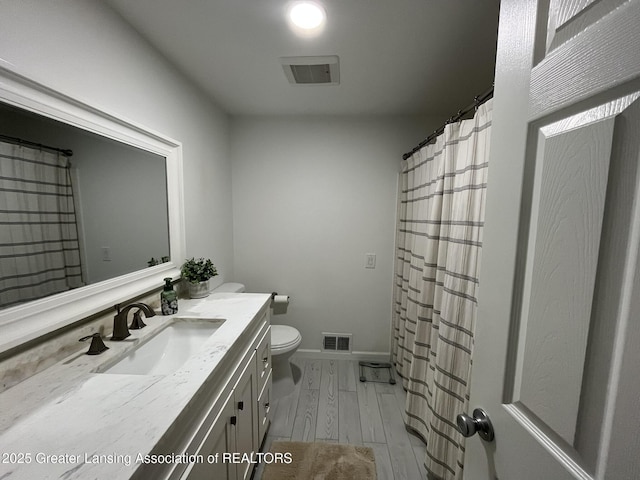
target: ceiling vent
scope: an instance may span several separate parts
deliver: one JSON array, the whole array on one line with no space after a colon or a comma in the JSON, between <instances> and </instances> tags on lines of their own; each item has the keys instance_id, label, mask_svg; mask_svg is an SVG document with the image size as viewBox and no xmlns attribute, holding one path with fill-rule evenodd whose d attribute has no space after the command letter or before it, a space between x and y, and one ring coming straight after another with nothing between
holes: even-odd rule
<instances>
[{"instance_id":1,"label":"ceiling vent","mask_svg":"<svg viewBox=\"0 0 640 480\"><path fill-rule=\"evenodd\" d=\"M310 57L281 57L280 59L285 75L291 84L298 85L339 85L339 60L338 56L312 56Z\"/></svg>"}]
</instances>

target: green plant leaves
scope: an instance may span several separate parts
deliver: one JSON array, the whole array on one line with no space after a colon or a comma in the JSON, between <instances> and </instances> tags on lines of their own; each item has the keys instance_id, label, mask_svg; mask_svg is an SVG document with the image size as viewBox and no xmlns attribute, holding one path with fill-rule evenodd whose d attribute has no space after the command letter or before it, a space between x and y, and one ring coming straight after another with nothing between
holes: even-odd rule
<instances>
[{"instance_id":1,"label":"green plant leaves","mask_svg":"<svg viewBox=\"0 0 640 480\"><path fill-rule=\"evenodd\" d=\"M210 259L198 258L200 259L190 258L181 266L181 275L183 279L195 284L209 280L212 277L218 274L216 268Z\"/></svg>"}]
</instances>

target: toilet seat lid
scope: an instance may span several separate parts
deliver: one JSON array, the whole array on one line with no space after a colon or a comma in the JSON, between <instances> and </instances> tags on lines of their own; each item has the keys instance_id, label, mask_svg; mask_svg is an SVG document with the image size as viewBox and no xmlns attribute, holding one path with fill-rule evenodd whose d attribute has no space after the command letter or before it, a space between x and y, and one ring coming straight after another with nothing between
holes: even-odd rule
<instances>
[{"instance_id":1,"label":"toilet seat lid","mask_svg":"<svg viewBox=\"0 0 640 480\"><path fill-rule=\"evenodd\" d=\"M301 336L298 330L293 327L284 325L271 325L271 340L273 349L280 349L289 347L295 344L301 340Z\"/></svg>"}]
</instances>

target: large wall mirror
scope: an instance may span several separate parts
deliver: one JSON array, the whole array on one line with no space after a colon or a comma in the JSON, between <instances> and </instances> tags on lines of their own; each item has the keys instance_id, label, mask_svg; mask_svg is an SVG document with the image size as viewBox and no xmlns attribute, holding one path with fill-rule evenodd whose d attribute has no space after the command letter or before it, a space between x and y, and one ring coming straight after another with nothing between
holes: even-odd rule
<instances>
[{"instance_id":1,"label":"large wall mirror","mask_svg":"<svg viewBox=\"0 0 640 480\"><path fill-rule=\"evenodd\" d=\"M179 265L184 256L184 232L182 209L181 146L179 142L53 91L9 70L0 68L0 225L0 353L105 309L122 300L161 286L163 277L177 278Z\"/></svg>"}]
</instances>

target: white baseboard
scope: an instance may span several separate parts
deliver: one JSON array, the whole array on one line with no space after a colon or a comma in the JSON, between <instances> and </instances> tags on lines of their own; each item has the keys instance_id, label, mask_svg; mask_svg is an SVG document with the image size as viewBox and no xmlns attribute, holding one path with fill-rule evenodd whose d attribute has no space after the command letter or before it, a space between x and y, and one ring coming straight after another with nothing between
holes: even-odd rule
<instances>
[{"instance_id":1,"label":"white baseboard","mask_svg":"<svg viewBox=\"0 0 640 480\"><path fill-rule=\"evenodd\" d=\"M341 352L325 351L317 349L298 349L293 356L298 358L321 359L354 360L359 361L382 362L391 362L391 356L390 352L353 351L351 352Z\"/></svg>"}]
</instances>

